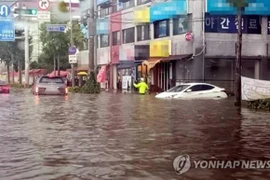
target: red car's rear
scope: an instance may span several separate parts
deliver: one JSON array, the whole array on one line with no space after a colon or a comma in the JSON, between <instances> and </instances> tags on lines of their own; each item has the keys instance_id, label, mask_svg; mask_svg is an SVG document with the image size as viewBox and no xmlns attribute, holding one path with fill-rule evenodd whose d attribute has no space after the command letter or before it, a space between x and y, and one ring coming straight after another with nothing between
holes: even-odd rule
<instances>
[{"instance_id":1,"label":"red car's rear","mask_svg":"<svg viewBox=\"0 0 270 180\"><path fill-rule=\"evenodd\" d=\"M0 80L0 93L8 93L6 94L10 93L10 86L6 83L5 82Z\"/></svg>"}]
</instances>

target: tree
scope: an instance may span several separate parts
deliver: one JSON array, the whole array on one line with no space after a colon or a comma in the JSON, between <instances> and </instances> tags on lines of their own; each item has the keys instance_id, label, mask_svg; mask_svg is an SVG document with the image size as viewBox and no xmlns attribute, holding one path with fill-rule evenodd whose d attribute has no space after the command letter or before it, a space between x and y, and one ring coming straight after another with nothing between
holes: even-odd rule
<instances>
[{"instance_id":1,"label":"tree","mask_svg":"<svg viewBox=\"0 0 270 180\"><path fill-rule=\"evenodd\" d=\"M60 12L64 12L64 13L68 12L68 9L66 3L63 1L62 0L59 4L59 8L58 6Z\"/></svg>"},{"instance_id":2,"label":"tree","mask_svg":"<svg viewBox=\"0 0 270 180\"><path fill-rule=\"evenodd\" d=\"M235 106L241 106L241 72L242 64L241 60L242 48L242 15L244 11L245 7L249 6L248 5L248 0L227 0L228 3L230 3L232 7L236 8L237 12L238 33L237 40L236 63L235 61L235 98L236 96Z\"/></svg>"},{"instance_id":3,"label":"tree","mask_svg":"<svg viewBox=\"0 0 270 180\"><path fill-rule=\"evenodd\" d=\"M46 29L46 23L45 23L41 25L40 32L40 39L42 43L43 49L42 48L42 53L39 57L39 65L34 65L36 66L43 67L49 71L51 71L57 68L55 68L57 63L59 68L64 69L70 68L70 65L68 61L68 50L70 43L70 38L71 34L69 29L66 33L62 32L48 32ZM81 48L83 45L83 35L79 27L78 23L75 22L73 28L72 37L73 35L73 41L75 46ZM60 21L54 18L50 24L67 24L67 22ZM58 60L58 63L55 62Z\"/></svg>"},{"instance_id":4,"label":"tree","mask_svg":"<svg viewBox=\"0 0 270 180\"><path fill-rule=\"evenodd\" d=\"M12 69L15 70L18 63L19 62L24 60L24 56L22 56L23 52L23 51L19 49L16 43L17 42L0 42L0 57L2 62L5 62L6 68L7 66L7 71L8 81L10 84L10 65L13 65L11 66L16 67ZM14 77L12 80L13 84L14 82Z\"/></svg>"}]
</instances>

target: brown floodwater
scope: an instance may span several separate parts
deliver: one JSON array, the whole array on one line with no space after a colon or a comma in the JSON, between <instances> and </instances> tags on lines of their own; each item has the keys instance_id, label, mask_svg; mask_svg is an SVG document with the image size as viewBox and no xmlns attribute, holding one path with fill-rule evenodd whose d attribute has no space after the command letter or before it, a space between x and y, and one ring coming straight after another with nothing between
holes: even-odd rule
<instances>
[{"instance_id":1,"label":"brown floodwater","mask_svg":"<svg viewBox=\"0 0 270 180\"><path fill-rule=\"evenodd\" d=\"M180 155L187 154L193 159L200 160L204 159L237 160L270 160L270 114L266 112L258 112L246 109L238 109L233 106L233 99L219 100L164 100L156 99L150 95L142 96L134 94L108 93L104 92L98 95L91 95L71 94L67 97L51 96L33 96L29 90L14 90L8 95L0 94L0 180L49 180L106 179L122 180L126 179L159 180L179 179L194 180L270 180L270 169L198 169L192 168L187 172L179 176L175 172L173 166L173 159Z\"/></svg>"}]
</instances>

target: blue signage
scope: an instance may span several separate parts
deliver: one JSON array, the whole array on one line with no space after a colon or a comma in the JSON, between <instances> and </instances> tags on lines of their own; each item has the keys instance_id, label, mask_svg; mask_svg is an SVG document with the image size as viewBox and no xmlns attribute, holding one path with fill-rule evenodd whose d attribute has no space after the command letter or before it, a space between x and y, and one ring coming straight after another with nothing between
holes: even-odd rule
<instances>
[{"instance_id":1,"label":"blue signage","mask_svg":"<svg viewBox=\"0 0 270 180\"><path fill-rule=\"evenodd\" d=\"M8 17L10 15L11 11L10 7L6 5L0 5L0 16L3 17Z\"/></svg>"},{"instance_id":2,"label":"blue signage","mask_svg":"<svg viewBox=\"0 0 270 180\"><path fill-rule=\"evenodd\" d=\"M109 27L110 27L109 23L109 19L107 18L99 18L101 19L97 19L96 24L96 34L98 35L105 34L109 34Z\"/></svg>"},{"instance_id":3,"label":"blue signage","mask_svg":"<svg viewBox=\"0 0 270 180\"><path fill-rule=\"evenodd\" d=\"M237 16L233 15L224 15L220 16L216 15L212 15L206 14L205 17L205 32L220 33L237 33L238 31L238 27ZM261 34L261 28L260 21L261 17L260 16L252 15L244 15L246 16L242 16L242 32L248 34Z\"/></svg>"},{"instance_id":4,"label":"blue signage","mask_svg":"<svg viewBox=\"0 0 270 180\"><path fill-rule=\"evenodd\" d=\"M270 0L247 0L248 5L249 6L245 7L244 14L249 15L270 15ZM233 14L233 15L237 14L237 10L228 3L227 0L207 0L207 12L211 14Z\"/></svg>"},{"instance_id":5,"label":"blue signage","mask_svg":"<svg viewBox=\"0 0 270 180\"><path fill-rule=\"evenodd\" d=\"M0 19L0 41L15 41L15 28L14 21L10 19Z\"/></svg>"},{"instance_id":6,"label":"blue signage","mask_svg":"<svg viewBox=\"0 0 270 180\"><path fill-rule=\"evenodd\" d=\"M96 0L96 5L99 5L106 2L109 2L109 0Z\"/></svg>"},{"instance_id":7,"label":"blue signage","mask_svg":"<svg viewBox=\"0 0 270 180\"><path fill-rule=\"evenodd\" d=\"M176 15L186 15L187 13L187 1L185 0L171 0L173 1L166 2L162 2L153 4L150 8L150 21L152 22L165 19L169 19Z\"/></svg>"},{"instance_id":8,"label":"blue signage","mask_svg":"<svg viewBox=\"0 0 270 180\"><path fill-rule=\"evenodd\" d=\"M71 46L73 47L70 47L68 51L69 53L69 55L75 55L77 51L77 48L75 46Z\"/></svg>"},{"instance_id":9,"label":"blue signage","mask_svg":"<svg viewBox=\"0 0 270 180\"><path fill-rule=\"evenodd\" d=\"M65 32L66 27L67 26L63 25L50 24L46 25L47 31L50 32Z\"/></svg>"}]
</instances>

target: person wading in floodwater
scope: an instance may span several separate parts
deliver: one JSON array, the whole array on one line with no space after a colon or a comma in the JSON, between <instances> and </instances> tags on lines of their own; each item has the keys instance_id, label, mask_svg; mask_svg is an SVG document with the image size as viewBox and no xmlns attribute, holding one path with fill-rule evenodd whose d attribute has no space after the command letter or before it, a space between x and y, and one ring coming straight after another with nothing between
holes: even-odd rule
<instances>
[{"instance_id":1,"label":"person wading in floodwater","mask_svg":"<svg viewBox=\"0 0 270 180\"><path fill-rule=\"evenodd\" d=\"M135 88L139 88L139 94L144 95L145 95L147 90L149 89L147 84L144 82L144 78L141 78L140 81L140 83L136 84L135 83L133 84Z\"/></svg>"}]
</instances>

